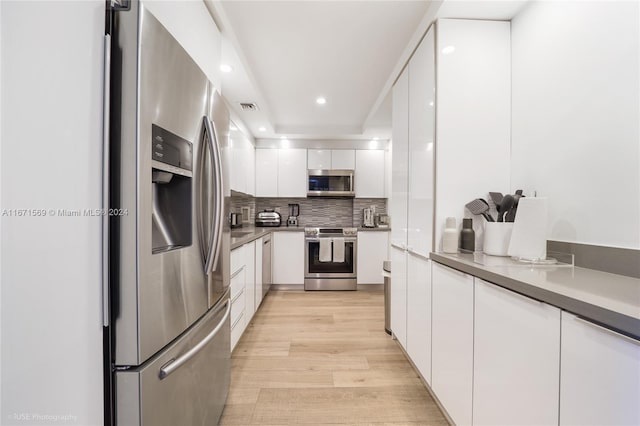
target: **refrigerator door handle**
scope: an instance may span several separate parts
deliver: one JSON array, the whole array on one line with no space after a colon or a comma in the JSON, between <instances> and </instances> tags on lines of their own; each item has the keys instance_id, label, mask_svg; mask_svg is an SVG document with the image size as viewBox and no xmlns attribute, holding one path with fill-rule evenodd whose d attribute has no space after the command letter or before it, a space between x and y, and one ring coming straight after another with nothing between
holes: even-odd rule
<instances>
[{"instance_id":1,"label":"refrigerator door handle","mask_svg":"<svg viewBox=\"0 0 640 426\"><path fill-rule=\"evenodd\" d=\"M205 124L209 137L210 148L213 153L215 177L215 208L213 232L210 243L210 249L205 268L205 272L208 274L212 272L216 269L221 249L224 207L223 181L222 164L222 160L218 142L219 140L215 123L205 116Z\"/></svg>"},{"instance_id":2,"label":"refrigerator door handle","mask_svg":"<svg viewBox=\"0 0 640 426\"><path fill-rule=\"evenodd\" d=\"M110 219L109 213L110 199L110 106L111 86L111 37L108 33L104 38L104 64L103 109L102 160L103 158L102 171L102 261L102 300L103 326L106 327L110 325L109 291L109 269L110 265L109 260L109 249Z\"/></svg>"},{"instance_id":3,"label":"refrigerator door handle","mask_svg":"<svg viewBox=\"0 0 640 426\"><path fill-rule=\"evenodd\" d=\"M159 378L162 380L167 377L196 355L200 351L220 332L230 315L231 305L230 298L225 303L226 309L222 319L214 329L203 339L194 346L188 351L176 359L172 359L161 367L159 373Z\"/></svg>"},{"instance_id":4,"label":"refrigerator door handle","mask_svg":"<svg viewBox=\"0 0 640 426\"><path fill-rule=\"evenodd\" d=\"M216 163L212 140L213 134L206 116L203 119L202 150L202 154L200 158L200 168L201 172L199 176L197 206L199 222L199 230L205 274L209 274L209 264L213 255L215 240L214 241L215 229L211 226L210 219L210 199L208 196L208 192L211 187L211 176L205 172L208 158L210 169L214 169ZM208 235L209 231L212 234Z\"/></svg>"}]
</instances>

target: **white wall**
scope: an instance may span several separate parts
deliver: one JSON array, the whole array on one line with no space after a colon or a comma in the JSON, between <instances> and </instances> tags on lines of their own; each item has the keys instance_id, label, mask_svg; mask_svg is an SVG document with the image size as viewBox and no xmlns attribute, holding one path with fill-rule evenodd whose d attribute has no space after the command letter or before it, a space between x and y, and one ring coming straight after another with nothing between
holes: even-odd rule
<instances>
[{"instance_id":1,"label":"white wall","mask_svg":"<svg viewBox=\"0 0 640 426\"><path fill-rule=\"evenodd\" d=\"M537 191L538 195L549 197L549 239L640 249L640 66L639 2L634 1L534 1L512 20L512 76L513 80L512 165L512 190L521 187L527 192Z\"/></svg>"},{"instance_id":2,"label":"white wall","mask_svg":"<svg viewBox=\"0 0 640 426\"><path fill-rule=\"evenodd\" d=\"M220 32L202 0L150 0L143 3L168 30L200 67L219 92L221 87L221 75L220 66L222 45Z\"/></svg>"},{"instance_id":3,"label":"white wall","mask_svg":"<svg viewBox=\"0 0 640 426\"><path fill-rule=\"evenodd\" d=\"M49 209L99 208L101 193L101 143L104 0L46 2L1 1L1 48L1 209L10 209L45 209L47 217L19 217L1 216L2 233L1 308L1 424L62 424L95 425L103 422L102 343L100 217L61 217L48 213ZM37 416L53 416L49 420Z\"/></svg>"}]
</instances>

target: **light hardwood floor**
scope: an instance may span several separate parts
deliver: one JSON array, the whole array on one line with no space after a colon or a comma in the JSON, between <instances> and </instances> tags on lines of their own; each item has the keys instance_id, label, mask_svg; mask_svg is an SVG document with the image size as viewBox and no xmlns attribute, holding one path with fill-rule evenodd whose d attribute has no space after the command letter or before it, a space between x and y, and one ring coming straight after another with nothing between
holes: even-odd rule
<instances>
[{"instance_id":1,"label":"light hardwood floor","mask_svg":"<svg viewBox=\"0 0 640 426\"><path fill-rule=\"evenodd\" d=\"M270 291L232 354L231 387L220 425L231 425L447 425L446 420L398 346L384 331L383 293L377 291L331 292Z\"/></svg>"}]
</instances>

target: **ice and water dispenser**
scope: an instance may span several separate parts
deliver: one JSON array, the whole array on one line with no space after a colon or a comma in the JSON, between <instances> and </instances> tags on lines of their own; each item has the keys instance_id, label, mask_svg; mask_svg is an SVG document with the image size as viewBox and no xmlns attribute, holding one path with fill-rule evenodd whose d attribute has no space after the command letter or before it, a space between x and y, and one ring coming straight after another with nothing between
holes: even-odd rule
<instances>
[{"instance_id":1,"label":"ice and water dispenser","mask_svg":"<svg viewBox=\"0 0 640 426\"><path fill-rule=\"evenodd\" d=\"M152 226L152 254L160 253L192 245L192 197L193 147L190 142L156 125L152 125Z\"/></svg>"}]
</instances>

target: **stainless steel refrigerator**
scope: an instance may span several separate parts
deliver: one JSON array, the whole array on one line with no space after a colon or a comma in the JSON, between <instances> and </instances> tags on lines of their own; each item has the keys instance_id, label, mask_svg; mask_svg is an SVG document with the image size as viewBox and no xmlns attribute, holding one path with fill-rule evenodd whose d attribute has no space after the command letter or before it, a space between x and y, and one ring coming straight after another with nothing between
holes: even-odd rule
<instances>
[{"instance_id":1,"label":"stainless steel refrigerator","mask_svg":"<svg viewBox=\"0 0 640 426\"><path fill-rule=\"evenodd\" d=\"M229 189L225 185L223 160L228 141L229 115L221 99L203 72L173 37L145 7L144 2L132 1L129 9L111 13L110 120L110 205L115 215L110 218L110 324L108 328L106 363L108 367L108 422L119 425L213 425L217 423L227 397L230 375L229 225L226 221Z\"/></svg>"}]
</instances>

